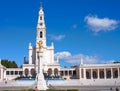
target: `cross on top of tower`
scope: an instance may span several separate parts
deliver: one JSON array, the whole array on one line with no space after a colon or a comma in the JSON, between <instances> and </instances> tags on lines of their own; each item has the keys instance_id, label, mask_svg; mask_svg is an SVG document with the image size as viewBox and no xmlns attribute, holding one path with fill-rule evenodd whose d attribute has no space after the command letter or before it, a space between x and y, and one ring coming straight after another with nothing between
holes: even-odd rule
<instances>
[{"instance_id":1,"label":"cross on top of tower","mask_svg":"<svg viewBox=\"0 0 120 91\"><path fill-rule=\"evenodd\" d=\"M42 2L40 2L40 10L42 10L43 9L42 4Z\"/></svg>"}]
</instances>

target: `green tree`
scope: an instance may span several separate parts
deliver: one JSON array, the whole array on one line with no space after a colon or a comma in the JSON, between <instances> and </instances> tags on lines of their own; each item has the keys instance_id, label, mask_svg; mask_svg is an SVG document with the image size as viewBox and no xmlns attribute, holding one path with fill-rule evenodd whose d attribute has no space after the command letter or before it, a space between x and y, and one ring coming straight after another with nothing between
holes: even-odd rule
<instances>
[{"instance_id":1,"label":"green tree","mask_svg":"<svg viewBox=\"0 0 120 91\"><path fill-rule=\"evenodd\" d=\"M18 66L15 61L11 61L4 59L5 60L1 60L1 64L7 68L18 68Z\"/></svg>"},{"instance_id":2,"label":"green tree","mask_svg":"<svg viewBox=\"0 0 120 91\"><path fill-rule=\"evenodd\" d=\"M120 63L120 61L115 61L112 63Z\"/></svg>"}]
</instances>

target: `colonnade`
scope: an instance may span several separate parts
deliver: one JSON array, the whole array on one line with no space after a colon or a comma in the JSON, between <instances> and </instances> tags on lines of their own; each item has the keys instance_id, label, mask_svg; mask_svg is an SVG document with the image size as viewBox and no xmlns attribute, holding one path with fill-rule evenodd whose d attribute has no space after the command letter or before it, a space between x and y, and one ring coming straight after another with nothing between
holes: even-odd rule
<instances>
[{"instance_id":1,"label":"colonnade","mask_svg":"<svg viewBox=\"0 0 120 91\"><path fill-rule=\"evenodd\" d=\"M43 70L43 73L47 74L45 75L54 76L60 76L60 73L58 69L57 68L51 69L53 68L50 68L46 71L48 72L44 72ZM26 69L28 68L24 69L24 70L23 74L28 76L29 75L30 76L36 74L36 73L35 69L31 68L33 69Z\"/></svg>"},{"instance_id":2,"label":"colonnade","mask_svg":"<svg viewBox=\"0 0 120 91\"><path fill-rule=\"evenodd\" d=\"M6 75L22 75L24 73L21 71L6 71Z\"/></svg>"},{"instance_id":3,"label":"colonnade","mask_svg":"<svg viewBox=\"0 0 120 91\"><path fill-rule=\"evenodd\" d=\"M113 67L105 68L106 67L102 68L92 68L94 67L89 68L85 67L87 68L79 68L79 79L109 79L116 78L120 77L120 67L115 67L117 68Z\"/></svg>"},{"instance_id":4,"label":"colonnade","mask_svg":"<svg viewBox=\"0 0 120 91\"><path fill-rule=\"evenodd\" d=\"M71 69L67 68L65 69L61 69L60 74L61 72L61 76L72 76L76 75L76 71L73 67L73 69L69 68Z\"/></svg>"}]
</instances>

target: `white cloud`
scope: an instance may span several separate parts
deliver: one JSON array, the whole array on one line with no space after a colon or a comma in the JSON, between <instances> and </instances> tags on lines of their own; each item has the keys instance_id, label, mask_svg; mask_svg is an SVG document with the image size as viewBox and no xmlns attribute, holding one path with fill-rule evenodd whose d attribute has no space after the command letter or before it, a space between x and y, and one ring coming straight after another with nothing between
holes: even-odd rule
<instances>
[{"instance_id":1,"label":"white cloud","mask_svg":"<svg viewBox=\"0 0 120 91\"><path fill-rule=\"evenodd\" d=\"M94 32L97 33L101 31L110 31L116 29L118 26L118 21L112 19L106 18L99 18L96 16L86 16L85 18L85 22L86 22L88 27Z\"/></svg>"},{"instance_id":2,"label":"white cloud","mask_svg":"<svg viewBox=\"0 0 120 91\"><path fill-rule=\"evenodd\" d=\"M59 52L55 54L55 58L58 57L59 59L60 60L65 61L73 65L77 65L80 64L80 59L82 58L83 59L83 63L88 64L97 63L98 62L98 58L95 56L91 56L80 54L75 55L71 55L71 53L66 51L62 52Z\"/></svg>"},{"instance_id":3,"label":"white cloud","mask_svg":"<svg viewBox=\"0 0 120 91\"><path fill-rule=\"evenodd\" d=\"M65 35L48 35L52 38L51 39L59 41L63 39L64 37L65 39Z\"/></svg>"},{"instance_id":4,"label":"white cloud","mask_svg":"<svg viewBox=\"0 0 120 91\"><path fill-rule=\"evenodd\" d=\"M111 60L105 61L107 60L103 60L99 63L106 64L116 62L116 60Z\"/></svg>"},{"instance_id":5,"label":"white cloud","mask_svg":"<svg viewBox=\"0 0 120 91\"><path fill-rule=\"evenodd\" d=\"M58 57L60 58L58 59L66 59L70 57L71 57L71 53L66 51L62 51L64 52L58 52L55 54L55 58Z\"/></svg>"}]
</instances>

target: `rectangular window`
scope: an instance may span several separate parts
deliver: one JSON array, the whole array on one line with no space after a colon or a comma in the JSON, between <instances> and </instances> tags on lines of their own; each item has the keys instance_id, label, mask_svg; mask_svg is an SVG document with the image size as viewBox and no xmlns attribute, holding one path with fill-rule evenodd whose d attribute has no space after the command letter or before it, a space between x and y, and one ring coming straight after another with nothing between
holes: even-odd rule
<instances>
[{"instance_id":1,"label":"rectangular window","mask_svg":"<svg viewBox=\"0 0 120 91\"><path fill-rule=\"evenodd\" d=\"M6 75L9 75L9 71L6 71Z\"/></svg>"},{"instance_id":2,"label":"rectangular window","mask_svg":"<svg viewBox=\"0 0 120 91\"><path fill-rule=\"evenodd\" d=\"M15 75L18 75L18 71L15 71Z\"/></svg>"},{"instance_id":3,"label":"rectangular window","mask_svg":"<svg viewBox=\"0 0 120 91\"><path fill-rule=\"evenodd\" d=\"M13 75L13 71L11 71L11 75Z\"/></svg>"}]
</instances>

